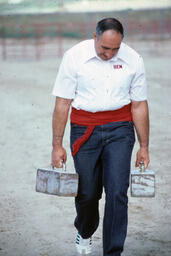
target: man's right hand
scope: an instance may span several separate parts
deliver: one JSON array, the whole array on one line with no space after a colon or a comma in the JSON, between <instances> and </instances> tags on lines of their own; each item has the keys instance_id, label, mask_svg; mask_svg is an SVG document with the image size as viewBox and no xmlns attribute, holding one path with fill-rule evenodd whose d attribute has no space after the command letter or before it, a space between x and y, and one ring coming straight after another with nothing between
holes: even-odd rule
<instances>
[{"instance_id":1,"label":"man's right hand","mask_svg":"<svg viewBox=\"0 0 171 256\"><path fill-rule=\"evenodd\" d=\"M61 146L57 148L53 148L52 152L52 156L51 165L54 167L58 168L62 168L63 164L63 162L65 163L67 158L67 154L65 149Z\"/></svg>"}]
</instances>

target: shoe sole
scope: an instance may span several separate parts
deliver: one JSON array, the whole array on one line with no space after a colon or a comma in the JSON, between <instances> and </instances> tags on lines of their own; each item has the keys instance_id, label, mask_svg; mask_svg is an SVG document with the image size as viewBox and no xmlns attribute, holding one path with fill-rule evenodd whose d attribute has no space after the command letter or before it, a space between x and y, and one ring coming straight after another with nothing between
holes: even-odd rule
<instances>
[{"instance_id":1,"label":"shoe sole","mask_svg":"<svg viewBox=\"0 0 171 256\"><path fill-rule=\"evenodd\" d=\"M77 251L77 255L87 256L91 256L91 252L88 253L87 254L85 249L81 249L83 250Z\"/></svg>"},{"instance_id":2,"label":"shoe sole","mask_svg":"<svg viewBox=\"0 0 171 256\"><path fill-rule=\"evenodd\" d=\"M77 255L87 256L91 256L91 253L87 253L87 255L84 251L80 253L78 252L77 251Z\"/></svg>"},{"instance_id":3,"label":"shoe sole","mask_svg":"<svg viewBox=\"0 0 171 256\"><path fill-rule=\"evenodd\" d=\"M81 253L77 253L78 256L82 255L83 256L91 256L91 253L87 254L83 253L79 254Z\"/></svg>"}]
</instances>

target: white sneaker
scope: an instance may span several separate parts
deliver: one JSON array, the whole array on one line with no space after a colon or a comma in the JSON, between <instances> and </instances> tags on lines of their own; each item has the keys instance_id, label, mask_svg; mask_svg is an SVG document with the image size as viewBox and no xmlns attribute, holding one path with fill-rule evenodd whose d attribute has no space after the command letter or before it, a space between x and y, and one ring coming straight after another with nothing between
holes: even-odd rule
<instances>
[{"instance_id":1,"label":"white sneaker","mask_svg":"<svg viewBox=\"0 0 171 256\"><path fill-rule=\"evenodd\" d=\"M79 233L78 232L76 239L76 248L79 255L87 255L89 254L90 256L92 249L91 247L92 241L91 237L87 239L83 239Z\"/></svg>"}]
</instances>

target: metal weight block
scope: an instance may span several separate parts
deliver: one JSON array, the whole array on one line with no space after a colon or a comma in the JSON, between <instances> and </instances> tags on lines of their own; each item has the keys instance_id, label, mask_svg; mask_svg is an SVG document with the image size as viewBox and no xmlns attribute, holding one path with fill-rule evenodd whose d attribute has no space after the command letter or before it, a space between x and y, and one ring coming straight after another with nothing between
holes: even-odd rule
<instances>
[{"instance_id":1,"label":"metal weight block","mask_svg":"<svg viewBox=\"0 0 171 256\"><path fill-rule=\"evenodd\" d=\"M130 183L131 195L133 197L154 197L155 195L155 171L146 169L146 171L144 167L144 163L141 162L140 165L140 169L138 170L131 170L131 179Z\"/></svg>"},{"instance_id":2,"label":"metal weight block","mask_svg":"<svg viewBox=\"0 0 171 256\"><path fill-rule=\"evenodd\" d=\"M73 172L67 172L66 170L66 166L64 163L64 167L62 170L56 169L50 168L52 169L46 169L42 168L37 170L36 183L36 191L39 192L53 195L69 197L75 197L77 196L78 184L78 174Z\"/></svg>"}]
</instances>

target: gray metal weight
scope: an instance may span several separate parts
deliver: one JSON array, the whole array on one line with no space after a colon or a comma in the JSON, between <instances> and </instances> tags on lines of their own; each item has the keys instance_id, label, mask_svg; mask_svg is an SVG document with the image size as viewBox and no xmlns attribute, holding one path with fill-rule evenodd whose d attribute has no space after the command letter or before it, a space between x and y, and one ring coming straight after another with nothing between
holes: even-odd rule
<instances>
[{"instance_id":1,"label":"gray metal weight","mask_svg":"<svg viewBox=\"0 0 171 256\"><path fill-rule=\"evenodd\" d=\"M78 174L76 173L67 172L66 169L66 165L64 165L64 169L61 170L57 169L46 169L42 168L37 170L36 183L36 191L39 192L53 195L69 197L73 197L77 196L78 184Z\"/></svg>"},{"instance_id":2,"label":"gray metal weight","mask_svg":"<svg viewBox=\"0 0 171 256\"><path fill-rule=\"evenodd\" d=\"M138 170L131 170L131 178L130 182L131 196L134 197L154 197L155 195L155 172L144 168L144 163L140 163L140 169Z\"/></svg>"}]
</instances>

